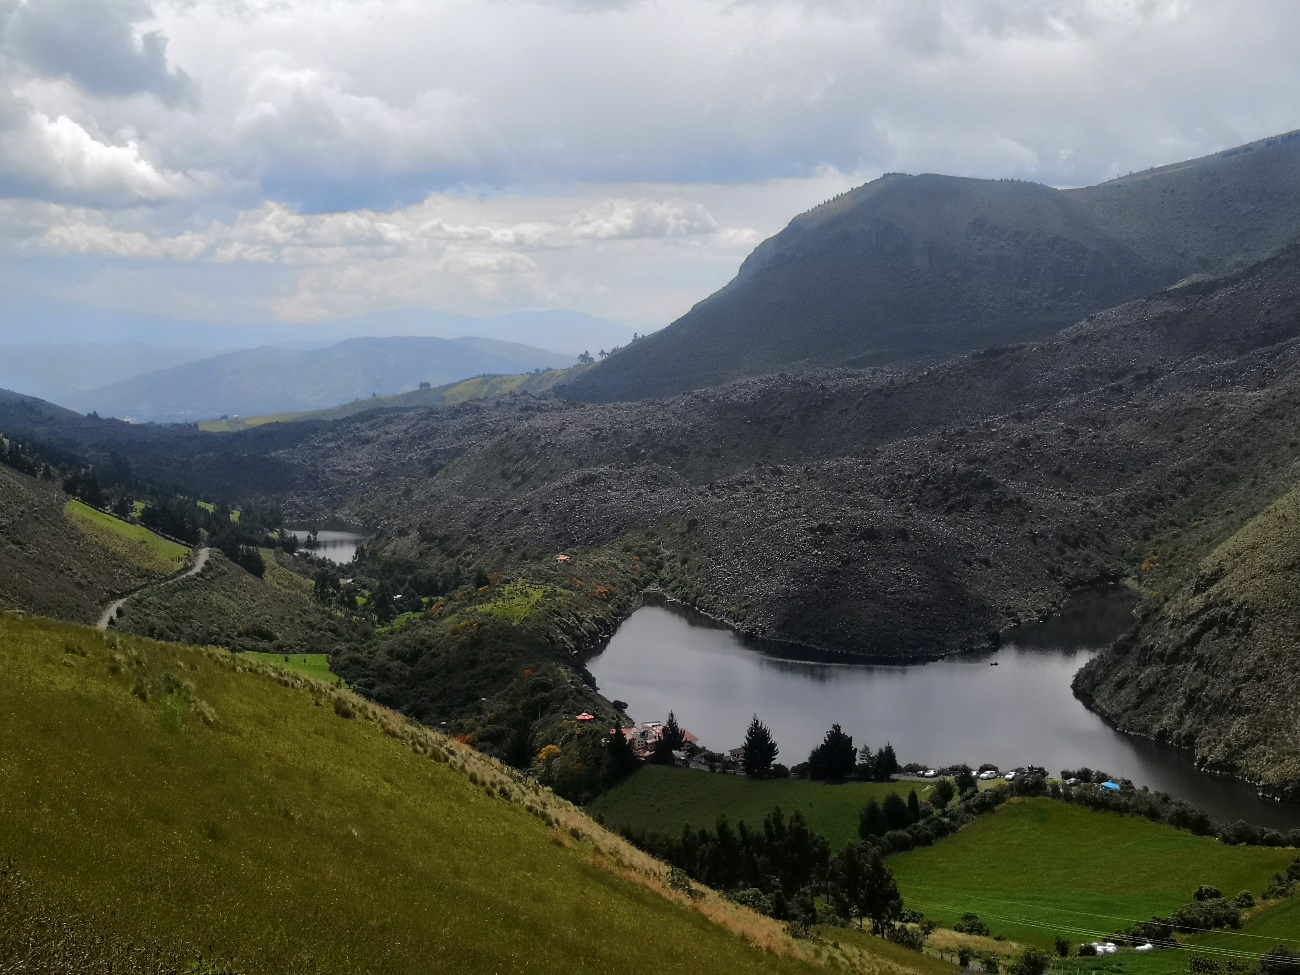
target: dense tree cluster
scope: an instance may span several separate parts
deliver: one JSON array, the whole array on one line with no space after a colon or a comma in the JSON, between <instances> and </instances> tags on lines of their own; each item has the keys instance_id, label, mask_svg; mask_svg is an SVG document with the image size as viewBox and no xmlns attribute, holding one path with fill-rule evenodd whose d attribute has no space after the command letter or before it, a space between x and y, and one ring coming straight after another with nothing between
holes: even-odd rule
<instances>
[{"instance_id":1,"label":"dense tree cluster","mask_svg":"<svg viewBox=\"0 0 1300 975\"><path fill-rule=\"evenodd\" d=\"M725 814L719 817L713 830L685 827L680 837L673 839L651 835L628 834L633 842L702 883L735 894L739 900L778 919L797 921L809 915L814 896L825 896L841 920L869 921L874 934L886 935L902 917L903 903L892 874L879 849L869 844L850 844L833 855L825 838L812 831L802 813L797 810L788 820L778 807L764 819L761 829L752 829L743 822L733 828Z\"/></svg>"}]
</instances>

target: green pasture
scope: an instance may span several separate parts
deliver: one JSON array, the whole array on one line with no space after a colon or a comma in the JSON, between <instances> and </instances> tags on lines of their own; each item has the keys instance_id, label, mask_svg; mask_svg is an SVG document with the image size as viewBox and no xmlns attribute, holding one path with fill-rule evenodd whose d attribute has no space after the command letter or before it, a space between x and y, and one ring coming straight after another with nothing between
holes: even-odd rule
<instances>
[{"instance_id":1,"label":"green pasture","mask_svg":"<svg viewBox=\"0 0 1300 975\"><path fill-rule=\"evenodd\" d=\"M893 791L904 797L914 788L922 799L929 784L920 782L866 783L854 782L832 785L800 779L754 780L744 776L665 766L646 765L624 783L598 797L588 809L593 815L599 813L610 826L677 837L685 824L712 829L720 813L725 813L733 826L741 821L760 828L765 817L778 805L788 817L800 809L814 831L826 837L834 850L857 838L858 819L861 808L872 799L880 801Z\"/></svg>"},{"instance_id":2,"label":"green pasture","mask_svg":"<svg viewBox=\"0 0 1300 975\"><path fill-rule=\"evenodd\" d=\"M173 572L180 568L189 554L189 548L160 537L142 526L126 522L72 498L64 506L65 516L74 524L96 540L123 555L136 565L163 573Z\"/></svg>"},{"instance_id":3,"label":"green pasture","mask_svg":"<svg viewBox=\"0 0 1300 975\"><path fill-rule=\"evenodd\" d=\"M242 658L250 659L269 666L283 668L303 676L329 683L337 682L339 678L330 671L329 654L283 654L246 651L241 654Z\"/></svg>"},{"instance_id":4,"label":"green pasture","mask_svg":"<svg viewBox=\"0 0 1300 975\"><path fill-rule=\"evenodd\" d=\"M1218 887L1229 897L1248 889L1258 898L1273 872L1286 866L1299 851L1253 847L1232 847L1142 819L1088 810L1049 799L1015 800L930 847L889 858L907 905L951 927L966 912L978 913L993 933L1021 943L1050 948L1057 934L1079 944L1158 915L1165 916L1192 899L1192 892L1203 883ZM1131 964L1145 961L1133 955Z\"/></svg>"}]
</instances>

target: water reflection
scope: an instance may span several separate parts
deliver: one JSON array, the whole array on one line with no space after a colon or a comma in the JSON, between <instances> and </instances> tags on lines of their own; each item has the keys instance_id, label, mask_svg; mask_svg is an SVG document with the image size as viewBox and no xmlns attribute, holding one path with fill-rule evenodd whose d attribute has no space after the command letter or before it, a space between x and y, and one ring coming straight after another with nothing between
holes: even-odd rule
<instances>
[{"instance_id":1,"label":"water reflection","mask_svg":"<svg viewBox=\"0 0 1300 975\"><path fill-rule=\"evenodd\" d=\"M352 561L358 547L366 540L367 536L350 532L334 531L318 531L316 546L312 548L306 545L310 533L305 530L289 530L289 534L298 539L304 549L335 563L344 564Z\"/></svg>"},{"instance_id":2,"label":"water reflection","mask_svg":"<svg viewBox=\"0 0 1300 975\"><path fill-rule=\"evenodd\" d=\"M1199 774L1185 753L1166 745L1121 734L1086 709L1072 696L1072 674L1130 623L1130 604L1120 592L1092 593L1049 622L1022 627L997 651L914 665L856 664L839 657L808 659L786 647L754 646L733 633L674 607L647 606L633 613L589 666L605 696L625 700L637 720L663 718L671 708L682 723L716 751L738 746L752 714L758 714L772 729L787 765L802 761L834 721L856 740L876 748L891 740L901 760L938 765L991 762L1005 768L1033 764L1055 771L1087 765L1184 798L1222 819L1243 818L1278 829L1300 827L1300 808L1262 801L1245 783Z\"/></svg>"}]
</instances>

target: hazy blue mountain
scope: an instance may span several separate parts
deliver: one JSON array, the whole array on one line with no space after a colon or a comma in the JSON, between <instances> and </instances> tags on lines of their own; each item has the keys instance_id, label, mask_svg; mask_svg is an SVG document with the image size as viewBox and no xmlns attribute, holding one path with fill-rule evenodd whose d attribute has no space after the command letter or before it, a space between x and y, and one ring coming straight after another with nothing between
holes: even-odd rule
<instances>
[{"instance_id":1,"label":"hazy blue mountain","mask_svg":"<svg viewBox=\"0 0 1300 975\"><path fill-rule=\"evenodd\" d=\"M0 345L0 388L14 389L41 398L58 402L95 388L211 356L214 350L153 344L133 341L114 342L55 343Z\"/></svg>"},{"instance_id":2,"label":"hazy blue mountain","mask_svg":"<svg viewBox=\"0 0 1300 975\"><path fill-rule=\"evenodd\" d=\"M660 396L745 376L813 366L867 366L934 361L981 348L1044 337L1091 313L1201 275L1223 273L1274 252L1300 234L1300 133L1292 133L1187 162L1142 172L1088 188L1059 190L1029 182L889 174L803 214L749 255L734 280L671 325L611 356L567 386L568 395L595 401Z\"/></svg>"},{"instance_id":3,"label":"hazy blue mountain","mask_svg":"<svg viewBox=\"0 0 1300 975\"><path fill-rule=\"evenodd\" d=\"M633 333L628 326L566 309L520 312L485 318L415 308L371 313L311 323L187 320L94 307L47 296L19 295L8 297L0 311L0 345L28 344L37 341L52 343L101 343L130 342L208 350L205 354L270 345L285 348L319 348L350 338L400 335L450 338L477 336L570 354L627 344ZM100 382L99 386L126 377L112 376Z\"/></svg>"},{"instance_id":4,"label":"hazy blue mountain","mask_svg":"<svg viewBox=\"0 0 1300 975\"><path fill-rule=\"evenodd\" d=\"M390 395L417 388L422 381L436 386L487 373L518 373L574 365L575 358L519 344L478 337L459 338L402 337L350 339L322 349L288 349L269 346L220 355L150 373L69 397L64 403L80 411L140 421L186 422L228 415L253 415L323 409L361 398Z\"/></svg>"}]
</instances>

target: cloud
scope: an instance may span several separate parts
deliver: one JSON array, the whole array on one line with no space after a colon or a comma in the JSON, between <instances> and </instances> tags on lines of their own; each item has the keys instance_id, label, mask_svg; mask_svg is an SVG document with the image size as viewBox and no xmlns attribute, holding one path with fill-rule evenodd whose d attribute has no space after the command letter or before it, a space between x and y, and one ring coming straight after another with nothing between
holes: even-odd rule
<instances>
[{"instance_id":1,"label":"cloud","mask_svg":"<svg viewBox=\"0 0 1300 975\"><path fill-rule=\"evenodd\" d=\"M13 101L6 112L0 95L0 194L93 202L111 206L182 198L196 188L193 179L162 171L144 157L138 144L132 139L119 146L97 140L85 128L66 116L52 117Z\"/></svg>"},{"instance_id":2,"label":"cloud","mask_svg":"<svg viewBox=\"0 0 1300 975\"><path fill-rule=\"evenodd\" d=\"M159 29L136 34L135 25L150 18L151 12L147 4L133 0L10 0L3 30L6 51L41 76L68 79L90 94L117 98L149 92L168 105L194 107L198 99L198 87L186 71L168 66L166 37Z\"/></svg>"}]
</instances>

